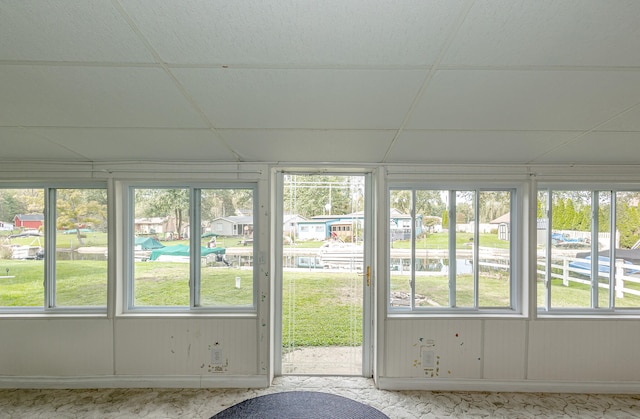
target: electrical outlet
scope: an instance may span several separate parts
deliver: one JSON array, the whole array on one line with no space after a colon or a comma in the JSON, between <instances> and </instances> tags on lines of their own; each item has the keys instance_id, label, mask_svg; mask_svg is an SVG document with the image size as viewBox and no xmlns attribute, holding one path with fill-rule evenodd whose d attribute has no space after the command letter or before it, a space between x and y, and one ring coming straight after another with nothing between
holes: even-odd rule
<instances>
[{"instance_id":1,"label":"electrical outlet","mask_svg":"<svg viewBox=\"0 0 640 419\"><path fill-rule=\"evenodd\" d=\"M219 365L224 364L225 360L224 362L223 352L222 348L218 346L212 348L212 364L215 365Z\"/></svg>"},{"instance_id":2,"label":"electrical outlet","mask_svg":"<svg viewBox=\"0 0 640 419\"><path fill-rule=\"evenodd\" d=\"M423 350L422 353L422 364L423 368L435 368L435 352L431 350Z\"/></svg>"}]
</instances>

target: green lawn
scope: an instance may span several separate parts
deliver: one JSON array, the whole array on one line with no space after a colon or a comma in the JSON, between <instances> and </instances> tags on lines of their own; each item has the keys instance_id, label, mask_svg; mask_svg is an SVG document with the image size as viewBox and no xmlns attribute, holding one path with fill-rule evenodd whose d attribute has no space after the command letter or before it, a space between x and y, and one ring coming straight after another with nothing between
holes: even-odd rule
<instances>
[{"instance_id":1,"label":"green lawn","mask_svg":"<svg viewBox=\"0 0 640 419\"><path fill-rule=\"evenodd\" d=\"M416 249L447 249L449 245L449 234L445 232L440 233L430 233L423 237L416 239ZM508 241L498 239L498 235L490 233L482 233L480 236L480 245L484 247L499 248L507 249L510 246ZM468 233L458 232L456 235L456 245L459 249L472 242L473 233ZM411 246L411 240L397 240L392 243L392 248L403 249L409 249Z\"/></svg>"},{"instance_id":2,"label":"green lawn","mask_svg":"<svg viewBox=\"0 0 640 419\"><path fill-rule=\"evenodd\" d=\"M362 276L355 274L317 271L286 272L283 285L284 302L283 309L283 346L348 345L360 344L362 329L361 300L352 301L351 296L359 296ZM136 262L135 267L135 304L141 306L160 306L185 307L189 305L188 264L165 262ZM57 306L104 306L106 302L107 261L59 261L57 263ZM9 275L15 278L0 278L0 307L44 307L44 262L0 259L0 275ZM232 307L251 306L253 302L252 270L221 267L202 267L202 306ZM448 279L445 275L418 276L415 284L420 306L449 306ZM504 276L488 273L480 276L481 307L509 307L508 283ZM572 282L567 288L558 280L553 280L553 307L589 307L590 295L589 286ZM472 275L458 275L457 282L457 307L473 306ZM391 280L392 293L410 293L408 276L393 274ZM627 294L623 299L615 299L618 307L640 307L640 297ZM606 306L607 289L601 289L601 305ZM543 289L538 283L539 305L544 303ZM240 287L236 289L236 277L240 278Z\"/></svg>"},{"instance_id":3,"label":"green lawn","mask_svg":"<svg viewBox=\"0 0 640 419\"><path fill-rule=\"evenodd\" d=\"M362 321L361 276L356 274L311 272L286 272L283 285L283 347L298 346L339 346L360 345L362 338Z\"/></svg>"}]
</instances>

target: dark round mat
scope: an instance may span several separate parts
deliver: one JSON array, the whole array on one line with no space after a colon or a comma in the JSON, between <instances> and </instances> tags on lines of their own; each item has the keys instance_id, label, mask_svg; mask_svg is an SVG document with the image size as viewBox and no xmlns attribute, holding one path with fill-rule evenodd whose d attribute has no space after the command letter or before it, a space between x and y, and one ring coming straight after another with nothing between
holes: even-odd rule
<instances>
[{"instance_id":1,"label":"dark round mat","mask_svg":"<svg viewBox=\"0 0 640 419\"><path fill-rule=\"evenodd\" d=\"M390 419L386 415L374 408L342 396L319 392L297 391L290 391L260 396L246 400L228 408L211 417L211 419L246 418L279 419Z\"/></svg>"}]
</instances>

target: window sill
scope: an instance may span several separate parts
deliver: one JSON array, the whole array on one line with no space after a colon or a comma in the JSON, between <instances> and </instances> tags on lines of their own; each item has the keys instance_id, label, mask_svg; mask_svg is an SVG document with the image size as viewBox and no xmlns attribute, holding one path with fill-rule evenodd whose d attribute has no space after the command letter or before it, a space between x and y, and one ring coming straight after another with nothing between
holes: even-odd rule
<instances>
[{"instance_id":1,"label":"window sill","mask_svg":"<svg viewBox=\"0 0 640 419\"><path fill-rule=\"evenodd\" d=\"M387 313L387 319L394 320L404 319L411 320L453 319L482 320L486 319L495 320L509 319L522 320L527 320L528 318L525 314L519 313L488 313L476 312L446 313L442 312L432 313L419 312L403 313L394 313Z\"/></svg>"}]
</instances>

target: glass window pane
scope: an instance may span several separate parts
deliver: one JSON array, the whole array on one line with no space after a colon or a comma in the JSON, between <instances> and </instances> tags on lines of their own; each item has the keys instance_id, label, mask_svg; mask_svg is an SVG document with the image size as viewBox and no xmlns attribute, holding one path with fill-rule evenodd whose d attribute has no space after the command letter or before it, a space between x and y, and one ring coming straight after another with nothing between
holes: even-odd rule
<instances>
[{"instance_id":1,"label":"glass window pane","mask_svg":"<svg viewBox=\"0 0 640 419\"><path fill-rule=\"evenodd\" d=\"M612 192L608 191L598 191L598 209L597 242L591 246L596 248L598 253L598 264L597 299L599 308L610 308L610 272L612 264L610 262L611 237L610 232ZM584 241L591 242L591 237L584 237Z\"/></svg>"},{"instance_id":2,"label":"glass window pane","mask_svg":"<svg viewBox=\"0 0 640 419\"><path fill-rule=\"evenodd\" d=\"M44 307L44 227L44 189L0 189L0 307Z\"/></svg>"},{"instance_id":3,"label":"glass window pane","mask_svg":"<svg viewBox=\"0 0 640 419\"><path fill-rule=\"evenodd\" d=\"M449 249L449 239L448 224L445 228L444 223L448 217L447 206L448 191L436 190L417 190L416 195L416 259L415 263L416 275L416 306L431 307L450 306L449 299L449 282L448 271Z\"/></svg>"},{"instance_id":4,"label":"glass window pane","mask_svg":"<svg viewBox=\"0 0 640 419\"><path fill-rule=\"evenodd\" d=\"M455 191L456 206L455 209L456 219L455 266L456 276L455 274L456 307L475 307L474 291L475 287L474 280L474 254L473 249L476 239L474 236L476 191Z\"/></svg>"},{"instance_id":5,"label":"glass window pane","mask_svg":"<svg viewBox=\"0 0 640 419\"><path fill-rule=\"evenodd\" d=\"M392 190L390 194L390 297L390 305L394 307L411 307L412 294L411 283L411 239L412 235L411 224L412 190Z\"/></svg>"},{"instance_id":6,"label":"glass window pane","mask_svg":"<svg viewBox=\"0 0 640 419\"><path fill-rule=\"evenodd\" d=\"M640 192L629 191L625 192L616 192L616 236L615 240L617 244L615 266L615 307L620 308L640 308Z\"/></svg>"},{"instance_id":7,"label":"glass window pane","mask_svg":"<svg viewBox=\"0 0 640 419\"><path fill-rule=\"evenodd\" d=\"M591 203L592 191L552 191L551 199L552 205L552 225L551 238L552 242L551 257L551 281L552 285L551 294L551 308L592 308L591 277L590 267L591 263Z\"/></svg>"},{"instance_id":8,"label":"glass window pane","mask_svg":"<svg viewBox=\"0 0 640 419\"><path fill-rule=\"evenodd\" d=\"M236 307L253 305L253 227L254 223L253 212L253 189L202 189L201 194L201 237L197 238L202 245L200 276L201 283L200 298L200 305L204 307ZM236 235L239 230L242 235Z\"/></svg>"},{"instance_id":9,"label":"glass window pane","mask_svg":"<svg viewBox=\"0 0 640 419\"><path fill-rule=\"evenodd\" d=\"M510 250L511 242L511 217L510 213L511 199L511 191L481 191L479 195L479 222L480 230L478 239L479 251L479 261L478 265L479 279L478 288L479 306L499 308L511 307L511 291L510 278L511 254Z\"/></svg>"},{"instance_id":10,"label":"glass window pane","mask_svg":"<svg viewBox=\"0 0 640 419\"><path fill-rule=\"evenodd\" d=\"M190 271L189 218L189 190L185 188L172 189L136 188L134 202L133 239L134 281L133 285L134 293L133 306L167 307L190 306L190 291L189 287Z\"/></svg>"},{"instance_id":11,"label":"glass window pane","mask_svg":"<svg viewBox=\"0 0 640 419\"><path fill-rule=\"evenodd\" d=\"M547 295L547 283L548 277L546 268L547 256L547 239L549 232L549 227L547 210L548 204L548 198L549 194L547 190L538 190L537 207L537 253L536 268L537 274L536 278L537 284L537 304L538 308L548 308Z\"/></svg>"},{"instance_id":12,"label":"glass window pane","mask_svg":"<svg viewBox=\"0 0 640 419\"><path fill-rule=\"evenodd\" d=\"M56 306L107 306L107 251L108 247L107 198L106 189L56 189L56 249L55 253L56 263Z\"/></svg>"}]
</instances>

